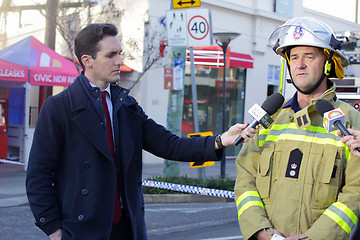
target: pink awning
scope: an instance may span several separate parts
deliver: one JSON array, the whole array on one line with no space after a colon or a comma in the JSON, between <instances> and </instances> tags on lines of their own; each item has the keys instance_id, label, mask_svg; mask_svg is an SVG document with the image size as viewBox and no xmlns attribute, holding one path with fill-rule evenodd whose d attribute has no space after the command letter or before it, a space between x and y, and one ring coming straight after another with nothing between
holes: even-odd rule
<instances>
[{"instance_id":1,"label":"pink awning","mask_svg":"<svg viewBox=\"0 0 360 240\"><path fill-rule=\"evenodd\" d=\"M27 82L28 78L28 68L24 66L11 63L5 61L0 59L0 80L7 81L23 82Z\"/></svg>"},{"instance_id":2,"label":"pink awning","mask_svg":"<svg viewBox=\"0 0 360 240\"><path fill-rule=\"evenodd\" d=\"M19 65L24 66L29 72L29 81L31 85L52 86L68 86L73 82L78 75L77 70L73 62L62 56L32 36L30 36L0 51L0 59Z\"/></svg>"},{"instance_id":3,"label":"pink awning","mask_svg":"<svg viewBox=\"0 0 360 240\"><path fill-rule=\"evenodd\" d=\"M34 85L51 86L67 86L71 84L75 79L78 75L77 70L73 62L60 55L33 37L32 36L31 43L32 57L35 57L32 62L30 68L30 84Z\"/></svg>"}]
</instances>

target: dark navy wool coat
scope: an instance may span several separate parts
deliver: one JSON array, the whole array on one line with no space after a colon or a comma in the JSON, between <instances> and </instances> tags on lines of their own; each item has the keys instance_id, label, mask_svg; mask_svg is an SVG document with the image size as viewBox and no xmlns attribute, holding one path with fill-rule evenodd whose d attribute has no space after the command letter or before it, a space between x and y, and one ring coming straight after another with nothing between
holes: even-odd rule
<instances>
[{"instance_id":1,"label":"dark navy wool coat","mask_svg":"<svg viewBox=\"0 0 360 240\"><path fill-rule=\"evenodd\" d=\"M115 165L106 140L105 116L102 110L100 89L91 87L82 73L68 88L59 94L48 98L43 105L37 122L27 170L26 186L29 203L37 224L48 236L60 227L63 231L63 239L107 240L111 231L116 185L120 187L122 205L131 222L133 240L142 240L147 239L144 217L144 203L142 191L142 149L162 158L185 161L220 160L224 151L214 151L215 137L193 138L180 138L164 128L148 117L134 99L128 95L129 91L116 85L111 86L113 109L113 117L116 159L117 164Z\"/></svg>"}]
</instances>

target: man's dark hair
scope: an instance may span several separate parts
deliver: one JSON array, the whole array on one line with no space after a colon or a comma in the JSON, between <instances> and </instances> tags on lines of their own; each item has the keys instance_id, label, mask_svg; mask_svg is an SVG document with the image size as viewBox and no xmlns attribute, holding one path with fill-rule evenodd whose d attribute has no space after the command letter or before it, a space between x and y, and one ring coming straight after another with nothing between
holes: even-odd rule
<instances>
[{"instance_id":1,"label":"man's dark hair","mask_svg":"<svg viewBox=\"0 0 360 240\"><path fill-rule=\"evenodd\" d=\"M85 70L84 66L81 60L82 55L86 54L90 56L95 59L98 51L100 50L98 43L106 36L117 36L118 30L116 26L112 24L108 23L104 23L100 24L91 24L86 27L80 31L77 35L75 39L75 53L83 69Z\"/></svg>"}]
</instances>

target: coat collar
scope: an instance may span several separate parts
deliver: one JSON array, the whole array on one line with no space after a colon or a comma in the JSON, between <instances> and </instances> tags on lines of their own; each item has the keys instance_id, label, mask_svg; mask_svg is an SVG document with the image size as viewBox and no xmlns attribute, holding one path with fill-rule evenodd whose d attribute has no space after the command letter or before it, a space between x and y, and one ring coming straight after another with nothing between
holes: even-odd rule
<instances>
[{"instance_id":1,"label":"coat collar","mask_svg":"<svg viewBox=\"0 0 360 240\"><path fill-rule=\"evenodd\" d=\"M81 130L88 140L90 142L111 161L113 161L111 153L106 141L105 124L104 125L105 117L103 111L98 109L102 108L100 94L101 96L100 89L92 88L84 75L80 74L70 86L68 87L70 104L72 113L72 118L75 123ZM112 84L111 89L114 115L117 112L128 97L129 90L121 88L120 86ZM100 101L96 98L98 94Z\"/></svg>"},{"instance_id":2,"label":"coat collar","mask_svg":"<svg viewBox=\"0 0 360 240\"><path fill-rule=\"evenodd\" d=\"M86 77L81 73L69 87L70 102L72 111L75 112L88 108L89 101L92 101L92 98L96 98L98 94L100 97L100 89L91 87ZM118 111L121 105L124 104L128 106L134 104L135 102L131 100L129 102L128 95L130 90L121 87L117 84L111 84L110 88L111 90L111 99L114 106L114 112Z\"/></svg>"}]
</instances>

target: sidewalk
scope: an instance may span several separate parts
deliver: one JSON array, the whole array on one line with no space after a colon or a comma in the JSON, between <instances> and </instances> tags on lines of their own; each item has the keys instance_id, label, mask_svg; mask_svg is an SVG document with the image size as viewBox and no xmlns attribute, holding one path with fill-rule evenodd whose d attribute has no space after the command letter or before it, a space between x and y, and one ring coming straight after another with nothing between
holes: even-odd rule
<instances>
[{"instance_id":1,"label":"sidewalk","mask_svg":"<svg viewBox=\"0 0 360 240\"><path fill-rule=\"evenodd\" d=\"M0 163L0 207L8 207L24 205L28 204L25 189L25 179L26 173L23 166L19 165L4 163ZM161 163L154 164L143 164L143 179L148 179L157 176L163 176L163 171L164 165ZM179 162L180 176L186 176L190 178L198 178L198 168L190 168L189 163L185 163ZM178 198L191 199L188 201L196 201L196 196L189 198L189 195L185 196L179 195L176 200L173 196L166 196L164 195L162 200L153 196L145 196L145 201L151 202L154 201L166 202L170 201L174 202L182 201ZM206 167L205 170L205 174L206 178L220 178L220 162L216 162L214 166ZM236 175L235 160L226 160L226 178L235 179ZM210 197L215 199L216 197ZM209 202L209 199L205 200Z\"/></svg>"}]
</instances>

